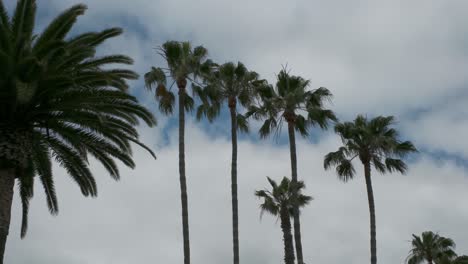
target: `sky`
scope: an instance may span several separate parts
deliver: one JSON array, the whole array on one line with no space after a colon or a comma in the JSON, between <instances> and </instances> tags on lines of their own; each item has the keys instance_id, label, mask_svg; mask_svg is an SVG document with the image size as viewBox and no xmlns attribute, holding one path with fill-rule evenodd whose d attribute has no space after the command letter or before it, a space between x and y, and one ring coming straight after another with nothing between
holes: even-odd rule
<instances>
[{"instance_id":1,"label":"sky","mask_svg":"<svg viewBox=\"0 0 468 264\"><path fill-rule=\"evenodd\" d=\"M468 132L468 2L463 0L365 1L332 0L328 1L297 0L286 1L150 0L39 0L36 26L38 33L60 12L74 4L85 3L89 9L79 20L71 35L118 26L124 28L125 34L105 43L99 54L125 53L135 59L132 69L142 75L152 67L165 65L153 49L168 40L186 40L206 47L215 62L240 61L271 82L284 64L290 71L311 81L311 89L325 86L335 95L330 106L342 120L351 120L358 114L395 116L403 139L412 141L421 152L410 161L407 175L372 175L376 202L378 263L403 263L409 251L411 235L431 230L456 241L458 254L468 254L468 204L468 141L464 140ZM160 115L151 94L145 91L142 81L135 81L130 91L155 113L159 122L158 128L139 127L142 140L154 149L159 159L154 160L143 150L135 148L136 170L122 169L122 180L114 182L99 164L91 163L100 189L98 199L84 198L62 168L54 167L60 211L58 216L49 216L42 190L37 188L31 205L29 233L24 240L19 239L21 217L19 197L15 195L11 228L6 254L6 263L73 264L183 263L177 152L177 127L174 119ZM299 178L306 182L306 192L315 198L302 213L302 232L305 263L341 263L358 264L369 261L369 214L362 170L358 165L357 178L347 183L340 182L333 171L323 171L323 156L340 145L339 138L330 131L322 132L315 129L312 138L297 139ZM211 125L187 118L186 149L192 263L228 263L232 261L230 183L230 129L226 117ZM276 179L290 175L289 148L285 141L259 140L256 131L259 123L253 123L251 135L242 137L239 143L239 169L240 261L245 264L282 263L283 251L279 221L267 214L260 218L259 201L253 195L255 190L267 187L266 175ZM4 0L11 13L16 0Z\"/></svg>"}]
</instances>

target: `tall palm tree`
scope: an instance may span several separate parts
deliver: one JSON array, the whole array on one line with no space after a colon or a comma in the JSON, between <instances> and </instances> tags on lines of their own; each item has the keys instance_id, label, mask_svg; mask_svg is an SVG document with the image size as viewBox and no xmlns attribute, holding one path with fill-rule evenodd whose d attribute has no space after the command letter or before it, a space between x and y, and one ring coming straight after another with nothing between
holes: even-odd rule
<instances>
[{"instance_id":1,"label":"tall palm tree","mask_svg":"<svg viewBox=\"0 0 468 264\"><path fill-rule=\"evenodd\" d=\"M460 261L467 260L463 257L459 258L455 263L456 255L454 251L456 245L452 239L443 237L430 231L425 231L427 232L423 232L421 236L417 236L413 234L413 240L411 241L412 247L406 260L408 264L418 264L422 263L426 261L430 264L436 263L437 264L464 263Z\"/></svg>"},{"instance_id":2,"label":"tall palm tree","mask_svg":"<svg viewBox=\"0 0 468 264\"><path fill-rule=\"evenodd\" d=\"M325 156L324 165L325 169L332 167L336 167L336 171L340 180L346 182L355 177L355 170L352 162L355 158L359 158L364 167L364 174L366 183L370 217L370 230L371 264L377 264L375 205L371 179L371 166L381 173L392 172L396 171L401 173L405 173L407 169L407 165L400 158L405 157L409 153L417 151L411 142L407 141L402 142L398 138L398 133L392 126L394 122L393 116L385 117L380 116L369 120L363 116L359 115L353 122L338 123L335 127L335 132L340 135L343 145L338 151L329 153Z\"/></svg>"},{"instance_id":3,"label":"tall palm tree","mask_svg":"<svg viewBox=\"0 0 468 264\"><path fill-rule=\"evenodd\" d=\"M23 215L21 233L22 238L26 234L29 202L33 195L34 179L39 179L44 189L49 210L53 214L59 212L52 171L52 159L65 168L68 174L78 185L85 196L97 196L96 183L88 163L89 153L100 162L114 179L119 179L120 175L115 160L119 160L132 169L135 165L131 156L131 141L150 150L138 141L138 134L135 128L141 118L149 125L155 125L156 121L151 113L145 108L138 104L137 99L127 93L127 80L137 79L137 74L130 70L109 68L110 64L132 64L132 59L122 55L95 56L96 50L101 43L122 33L122 29L114 28L98 32L91 32L69 37L69 33L79 16L85 12L86 6L76 5L60 14L37 36L33 34L36 10L36 0L19 0L12 18L8 16L2 1L0 1L0 82L0 263L2 263L9 229L15 179L18 183Z\"/></svg>"},{"instance_id":4,"label":"tall palm tree","mask_svg":"<svg viewBox=\"0 0 468 264\"><path fill-rule=\"evenodd\" d=\"M238 113L237 108L237 103L244 107L249 107L252 103L256 95L254 88L257 84L263 82L258 79L258 74L252 71L248 71L246 67L240 62L236 64L229 62L218 67L207 79L208 84L203 89L198 86L194 86L195 91L201 99L203 103L199 106L196 117L200 120L202 116L206 116L211 122L220 112L221 107L226 100L229 109L231 121L232 161L231 159L231 186L232 208L233 255L233 264L239 264L239 242L238 219L237 177L237 130L244 132L248 132L248 124L244 116Z\"/></svg>"},{"instance_id":5,"label":"tall palm tree","mask_svg":"<svg viewBox=\"0 0 468 264\"><path fill-rule=\"evenodd\" d=\"M318 126L322 129L326 129L328 125L329 121L336 121L337 119L334 113L330 110L324 108L325 101L330 100L332 95L328 89L321 87L315 90L308 90L310 82L299 76L292 76L284 68L277 76L276 86L267 85L261 86L258 90L261 100L260 106L251 106L246 116L252 116L256 119L265 119L264 123L261 127L259 131L261 137L265 138L274 133L278 135L283 124L283 120L287 122L290 148L291 174L291 178L293 182L298 182L295 131L299 132L301 136L308 137L310 126ZM298 207L293 211L294 221L294 235L298 264L303 264L303 258L299 214Z\"/></svg>"},{"instance_id":6,"label":"tall palm tree","mask_svg":"<svg viewBox=\"0 0 468 264\"><path fill-rule=\"evenodd\" d=\"M184 264L190 264L189 228L187 190L185 168L185 146L184 142L185 126L185 111L192 111L194 104L194 100L186 91L187 81L194 83L201 74L207 73L211 70L212 64L211 60L206 60L207 55L207 51L203 46L198 46L192 49L190 42L167 41L159 49L159 53L167 62L167 68L158 68L152 67L150 71L144 75L146 87L150 90L154 89L155 97L159 102L159 108L163 113L168 115L172 114L175 102L175 97L171 89L174 83L177 84L179 104L178 106L179 124L179 168L181 195L183 235L184 247ZM172 83L168 88L167 83L167 78L172 79Z\"/></svg>"},{"instance_id":7,"label":"tall palm tree","mask_svg":"<svg viewBox=\"0 0 468 264\"><path fill-rule=\"evenodd\" d=\"M312 199L312 197L302 194L302 191L305 187L303 181L292 181L285 177L282 180L279 185L273 180L268 177L267 178L273 190L260 190L255 192L255 195L263 200L263 202L260 206L262 213L267 212L278 217L281 221L281 227L283 232L284 250L284 258L285 264L294 264L294 248L291 230L291 224L290 219L296 209L301 208L308 204Z\"/></svg>"}]
</instances>

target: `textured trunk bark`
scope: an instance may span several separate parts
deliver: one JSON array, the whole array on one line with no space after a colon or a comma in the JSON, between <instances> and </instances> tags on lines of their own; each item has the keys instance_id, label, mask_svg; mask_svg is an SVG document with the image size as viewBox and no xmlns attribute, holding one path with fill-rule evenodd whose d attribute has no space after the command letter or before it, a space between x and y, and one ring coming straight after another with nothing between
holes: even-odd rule
<instances>
[{"instance_id":1,"label":"textured trunk bark","mask_svg":"<svg viewBox=\"0 0 468 264\"><path fill-rule=\"evenodd\" d=\"M281 222L281 227L283 232L284 248L284 258L285 264L294 264L295 257L294 255L293 236L292 238L291 227L290 216L288 210L285 208L281 208L280 214Z\"/></svg>"},{"instance_id":2,"label":"textured trunk bark","mask_svg":"<svg viewBox=\"0 0 468 264\"><path fill-rule=\"evenodd\" d=\"M6 169L0 168L0 264L3 264L4 255L6 243L9 231L10 222L11 216L11 211L13 196L15 177L13 169Z\"/></svg>"},{"instance_id":3,"label":"textured trunk bark","mask_svg":"<svg viewBox=\"0 0 468 264\"><path fill-rule=\"evenodd\" d=\"M371 258L371 264L376 264L377 262L377 258L376 235L376 226L375 205L373 191L371 179L371 169L370 164L371 163L367 162L364 165L365 172L365 176L367 191L369 208L370 218L370 236Z\"/></svg>"},{"instance_id":4,"label":"textured trunk bark","mask_svg":"<svg viewBox=\"0 0 468 264\"><path fill-rule=\"evenodd\" d=\"M234 105L230 106L231 122L232 151L231 177L232 214L233 248L233 264L239 264L239 242L238 219L238 209L237 186L237 116L235 103L234 98Z\"/></svg>"},{"instance_id":5,"label":"textured trunk bark","mask_svg":"<svg viewBox=\"0 0 468 264\"><path fill-rule=\"evenodd\" d=\"M186 91L185 90L186 81L184 80L178 82L179 92L179 166L180 182L181 194L182 216L183 234L184 256L184 264L190 264L189 222L188 213L188 206L187 187L185 171L185 146L184 142L185 126L185 107L184 109Z\"/></svg>"},{"instance_id":6,"label":"textured trunk bark","mask_svg":"<svg viewBox=\"0 0 468 264\"><path fill-rule=\"evenodd\" d=\"M292 182L298 182L297 169L297 165L296 148L295 137L294 122L288 122L288 129L290 148L290 153ZM299 209L296 205L293 211L294 233L295 246L296 250L297 260L298 264L303 264L303 257L301 235Z\"/></svg>"}]
</instances>

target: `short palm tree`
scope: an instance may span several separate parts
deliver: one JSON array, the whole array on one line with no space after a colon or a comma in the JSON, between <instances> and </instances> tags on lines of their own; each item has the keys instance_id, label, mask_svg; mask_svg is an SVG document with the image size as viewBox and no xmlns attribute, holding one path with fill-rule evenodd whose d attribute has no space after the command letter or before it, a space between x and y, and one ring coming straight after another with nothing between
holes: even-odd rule
<instances>
[{"instance_id":1,"label":"short palm tree","mask_svg":"<svg viewBox=\"0 0 468 264\"><path fill-rule=\"evenodd\" d=\"M256 196L263 200L263 202L260 206L262 214L263 212L267 212L274 216L277 216L280 220L283 233L284 249L284 258L285 264L294 264L294 250L293 239L291 231L291 224L290 219L296 209L297 208L301 208L308 204L312 199L312 197L302 194L302 191L305 187L303 181L298 181L294 182L285 177L282 180L279 185L273 180L268 177L267 178L273 190L260 190L255 192Z\"/></svg>"},{"instance_id":2,"label":"short palm tree","mask_svg":"<svg viewBox=\"0 0 468 264\"><path fill-rule=\"evenodd\" d=\"M95 56L97 47L104 41L121 34L123 30L116 28L109 29L99 32L89 32L72 37L68 35L78 17L86 11L86 5L76 5L63 12L50 23L40 35L33 35L37 2L33 0L19 0L12 18L9 18L2 1L0 1L0 82L0 264L3 259L10 221L14 182L18 182L23 212L21 236L26 234L29 202L33 195L34 180L40 180L45 192L48 206L51 213L55 214L59 211L52 172L52 159L65 168L68 174L78 185L85 196L97 196L96 182L89 168L88 159L89 154L99 161L115 179L119 179L120 175L115 160L119 160L132 169L135 165L132 159L130 142L146 147L138 141L138 134L135 128L141 118L149 125L155 125L155 119L147 109L138 104L137 99L127 93L127 80L137 79L137 74L130 70L109 68L110 64L132 64L132 60L124 55Z\"/></svg>"},{"instance_id":3,"label":"short palm tree","mask_svg":"<svg viewBox=\"0 0 468 264\"><path fill-rule=\"evenodd\" d=\"M197 118L201 119L202 116L206 116L211 122L220 112L221 107L226 100L230 112L231 122L232 155L231 166L231 186L232 208L233 253L233 264L239 264L239 242L238 219L237 177L237 131L248 132L248 124L244 116L238 113L237 106L238 101L242 107L249 107L255 99L255 86L262 81L258 80L258 74L252 71L248 71L246 67L240 62L236 64L229 62L218 67L207 79L208 84L203 89L198 86L194 86L195 90L202 102L197 111Z\"/></svg>"},{"instance_id":4,"label":"short palm tree","mask_svg":"<svg viewBox=\"0 0 468 264\"><path fill-rule=\"evenodd\" d=\"M327 129L329 121L336 121L337 119L334 113L330 110L324 108L325 102L331 99L332 95L328 89L321 87L315 90L308 90L310 82L299 76L292 76L284 69L278 74L275 88L269 85L261 86L258 90L261 100L260 106L251 106L246 116L252 116L256 119L265 119L264 123L261 127L259 131L261 137L265 138L274 133L279 134L284 120L287 122L290 148L291 178L293 182L298 181L295 131L299 132L301 136L307 137L311 126L318 126L322 129ZM293 214L294 218L294 235L298 264L303 264L303 258L300 227L299 212L297 207Z\"/></svg>"},{"instance_id":5,"label":"short palm tree","mask_svg":"<svg viewBox=\"0 0 468 264\"><path fill-rule=\"evenodd\" d=\"M456 263L455 261L457 258L454 250L456 245L452 239L443 237L437 234L430 231L425 231L427 232L423 232L421 236L417 236L413 234L413 240L411 241L412 247L406 260L408 264L419 264L425 261L430 264L434 263L439 264L464 263L462 261L466 261L466 257L459 257Z\"/></svg>"},{"instance_id":6,"label":"short palm tree","mask_svg":"<svg viewBox=\"0 0 468 264\"><path fill-rule=\"evenodd\" d=\"M335 127L335 132L340 135L343 145L338 151L329 153L325 157L324 164L325 170L335 166L339 179L345 182L354 178L355 174L354 166L352 162L355 158L359 158L364 167L364 174L366 183L368 200L370 215L370 228L371 264L377 264L375 205L371 179L371 166L381 173L392 172L397 171L401 173L405 173L407 169L407 165L401 159L411 152L415 152L416 150L412 143L408 141L401 142L398 138L398 133L392 126L394 122L393 116L385 117L380 116L370 120L360 115L352 122L337 123Z\"/></svg>"},{"instance_id":7,"label":"short palm tree","mask_svg":"<svg viewBox=\"0 0 468 264\"><path fill-rule=\"evenodd\" d=\"M207 55L207 51L203 46L198 46L192 49L191 44L187 42L168 41L159 48L159 54L167 61L168 68L157 68L153 67L144 77L146 86L150 91L154 89L156 101L159 101L159 108L163 113L168 115L172 114L175 103L175 96L171 89L174 83L178 86L179 103L178 107L179 123L179 168L181 195L183 232L184 250L184 264L190 264L190 258L188 204L186 179L185 168L185 111L192 111L194 104L194 99L186 92L187 81L195 82L199 76L209 72L212 66L212 62L206 59ZM167 83L168 78L172 79L172 84L168 88Z\"/></svg>"}]
</instances>

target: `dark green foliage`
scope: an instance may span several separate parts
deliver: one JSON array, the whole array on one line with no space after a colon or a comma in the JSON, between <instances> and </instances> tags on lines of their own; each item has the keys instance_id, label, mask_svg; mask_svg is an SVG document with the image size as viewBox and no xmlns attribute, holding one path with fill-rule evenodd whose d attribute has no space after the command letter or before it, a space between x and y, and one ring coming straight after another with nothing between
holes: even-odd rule
<instances>
[{"instance_id":1,"label":"dark green foliage","mask_svg":"<svg viewBox=\"0 0 468 264\"><path fill-rule=\"evenodd\" d=\"M33 197L34 178L38 178L43 186L50 212L56 214L58 210L57 200L52 173L52 159L65 168L70 176L78 185L85 196L97 196L97 188L93 175L89 169L88 156L96 158L106 169L113 178L119 179L120 175L115 159L119 160L130 168L134 168L130 142L134 142L152 152L138 141L138 134L135 128L141 119L151 126L155 125L156 121L151 113L137 102L136 98L127 93L128 85L127 81L137 79L138 75L132 71L124 69L109 69L108 64L132 64L132 60L124 55L95 56L97 46L106 40L122 33L121 29L116 28L69 37L68 34L79 16L85 12L86 6L76 5L60 14L38 35L33 35L36 9L36 0L20 0L10 20L0 0L0 80L0 141L9 135L20 136L26 140L22 144L28 146L24 162L22 158L12 158L0 154L1 165L15 167L23 209L23 216L21 236L26 235L29 200Z\"/></svg>"},{"instance_id":2,"label":"dark green foliage","mask_svg":"<svg viewBox=\"0 0 468 264\"><path fill-rule=\"evenodd\" d=\"M253 102L257 99L256 88L264 80L259 80L259 76L256 72L250 71L240 62L236 63L228 62L218 66L214 64L210 74L206 76L205 80L206 84L203 88L199 86L194 86L194 93L198 95L202 102L197 111L197 118L201 119L204 115L209 121L213 121L215 117L219 115L222 104L225 103L236 110L237 102L242 106L247 108L251 106ZM240 131L247 131L248 122L243 116L239 115L237 124Z\"/></svg>"},{"instance_id":3,"label":"dark green foliage","mask_svg":"<svg viewBox=\"0 0 468 264\"><path fill-rule=\"evenodd\" d=\"M317 126L324 129L327 128L330 121L338 121L335 115L330 109L324 109L326 101L330 100L332 96L329 90L323 87L313 90L308 90L311 81L306 80L299 76L290 75L286 69L282 69L277 76L277 81L275 87L269 85L265 82L259 84L257 90L261 100L259 105L250 107L246 117L252 117L258 120L265 120L259 132L260 136L264 138L272 134L278 135L282 125L283 119L288 122L292 122L296 131L304 137L308 137L311 126Z\"/></svg>"},{"instance_id":4,"label":"dark green foliage","mask_svg":"<svg viewBox=\"0 0 468 264\"><path fill-rule=\"evenodd\" d=\"M421 234L421 236L412 235L413 238L411 242L412 247L406 260L407 264L417 264L425 262L439 264L448 264L463 263L463 261L466 261L466 257L457 258L456 254L454 250L456 246L453 240L449 238L443 237L437 234L430 231L426 231Z\"/></svg>"},{"instance_id":5,"label":"dark green foliage","mask_svg":"<svg viewBox=\"0 0 468 264\"><path fill-rule=\"evenodd\" d=\"M351 161L356 158L360 159L362 163L370 163L378 171L382 173L398 171L396 172L405 173L407 169L407 165L399 158L404 158L407 154L417 151L411 142L407 141L400 141L398 138L398 133L395 129L390 127L394 124L394 120L393 116L385 117L380 116L370 120L363 116L359 115L353 122L338 123L335 127L335 131L341 138L344 145L335 152L331 152L325 156L324 163L325 170L335 166L337 174L344 182L353 178L355 173L354 167Z\"/></svg>"},{"instance_id":6,"label":"dark green foliage","mask_svg":"<svg viewBox=\"0 0 468 264\"><path fill-rule=\"evenodd\" d=\"M158 53L167 61L168 68L158 68L152 67L151 70L144 75L145 83L148 90L154 91L155 97L159 104L160 111L168 115L172 114L174 109L176 96L172 90L172 86L177 82L190 80L194 86L196 86L198 77L206 77L211 73L214 63L206 58L208 54L207 50L203 46L198 46L192 49L191 44L187 42L168 41L158 48ZM191 111L194 107L194 99L185 92L184 103L184 107L186 111ZM172 83L168 88L167 84L168 78ZM194 87L194 92L197 90Z\"/></svg>"},{"instance_id":7,"label":"dark green foliage","mask_svg":"<svg viewBox=\"0 0 468 264\"><path fill-rule=\"evenodd\" d=\"M312 197L302 194L302 190L306 187L303 181L292 182L289 178L285 177L282 180L279 184L275 181L268 177L266 177L271 187L271 191L266 189L257 191L255 193L256 196L263 199L264 202L260 206L262 214L266 211L274 216L278 216L279 212L282 207L287 208L287 211L292 214L295 204L301 208L308 204L312 199Z\"/></svg>"}]
</instances>

